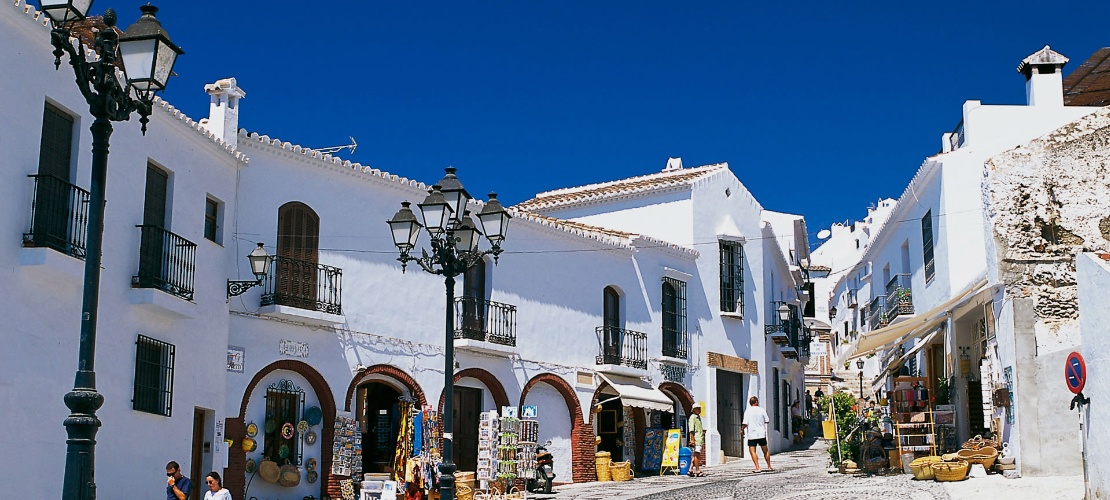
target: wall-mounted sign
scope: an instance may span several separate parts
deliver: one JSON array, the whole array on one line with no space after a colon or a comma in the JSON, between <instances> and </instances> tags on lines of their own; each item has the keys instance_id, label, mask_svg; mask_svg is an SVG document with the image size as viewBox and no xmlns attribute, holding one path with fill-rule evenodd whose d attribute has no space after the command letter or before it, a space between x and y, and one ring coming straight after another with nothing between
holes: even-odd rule
<instances>
[{"instance_id":1,"label":"wall-mounted sign","mask_svg":"<svg viewBox=\"0 0 1110 500\"><path fill-rule=\"evenodd\" d=\"M740 373L753 374L758 374L758 362L724 354L712 352L707 352L707 365Z\"/></svg>"},{"instance_id":2,"label":"wall-mounted sign","mask_svg":"<svg viewBox=\"0 0 1110 500\"><path fill-rule=\"evenodd\" d=\"M811 356L826 356L828 352L826 346L828 345L824 342L818 341L811 342Z\"/></svg>"},{"instance_id":3,"label":"wall-mounted sign","mask_svg":"<svg viewBox=\"0 0 1110 500\"><path fill-rule=\"evenodd\" d=\"M228 346L227 351L227 372L244 373L244 367L245 349L237 346Z\"/></svg>"},{"instance_id":4,"label":"wall-mounted sign","mask_svg":"<svg viewBox=\"0 0 1110 500\"><path fill-rule=\"evenodd\" d=\"M279 341L279 354L289 356L304 358L309 357L309 344L306 342L300 342L283 339Z\"/></svg>"}]
</instances>

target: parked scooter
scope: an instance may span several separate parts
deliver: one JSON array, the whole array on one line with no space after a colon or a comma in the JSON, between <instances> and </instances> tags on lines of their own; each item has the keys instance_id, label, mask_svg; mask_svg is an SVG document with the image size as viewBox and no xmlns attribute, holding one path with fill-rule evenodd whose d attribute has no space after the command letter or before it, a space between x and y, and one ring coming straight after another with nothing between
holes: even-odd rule
<instances>
[{"instance_id":1,"label":"parked scooter","mask_svg":"<svg viewBox=\"0 0 1110 500\"><path fill-rule=\"evenodd\" d=\"M556 475L553 471L553 457L543 444L536 447L536 463L537 465L535 478L527 480L527 490L534 493L539 493L550 494L552 490L552 483ZM546 444L551 445L550 441Z\"/></svg>"}]
</instances>

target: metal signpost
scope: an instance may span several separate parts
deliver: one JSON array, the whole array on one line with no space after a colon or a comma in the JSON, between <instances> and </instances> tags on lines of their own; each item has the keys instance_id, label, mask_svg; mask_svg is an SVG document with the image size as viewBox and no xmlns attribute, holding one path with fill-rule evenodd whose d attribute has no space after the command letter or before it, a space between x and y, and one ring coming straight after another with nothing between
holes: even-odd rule
<instances>
[{"instance_id":1,"label":"metal signpost","mask_svg":"<svg viewBox=\"0 0 1110 500\"><path fill-rule=\"evenodd\" d=\"M1087 439L1085 421L1085 410L1091 400L1083 396L1082 391L1086 383L1087 372L1083 356L1077 352L1073 352L1068 355L1065 364L1065 382L1069 390L1075 395L1071 401L1070 409L1079 408L1079 420L1082 458L1083 462L1084 482L1085 492L1089 489L1088 471L1086 450L1087 446Z\"/></svg>"}]
</instances>

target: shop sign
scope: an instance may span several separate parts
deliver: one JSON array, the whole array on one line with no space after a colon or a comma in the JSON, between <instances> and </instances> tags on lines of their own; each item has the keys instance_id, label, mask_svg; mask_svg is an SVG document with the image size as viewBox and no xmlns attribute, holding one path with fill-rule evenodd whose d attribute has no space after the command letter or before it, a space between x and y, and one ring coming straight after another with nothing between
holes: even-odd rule
<instances>
[{"instance_id":1,"label":"shop sign","mask_svg":"<svg viewBox=\"0 0 1110 500\"><path fill-rule=\"evenodd\" d=\"M309 357L309 344L306 342L300 342L283 339L279 341L279 354L289 356L304 358Z\"/></svg>"},{"instance_id":2,"label":"shop sign","mask_svg":"<svg viewBox=\"0 0 1110 500\"><path fill-rule=\"evenodd\" d=\"M712 352L707 352L707 365L710 366L720 368L739 373L754 374L758 374L758 362L724 354Z\"/></svg>"},{"instance_id":3,"label":"shop sign","mask_svg":"<svg viewBox=\"0 0 1110 500\"><path fill-rule=\"evenodd\" d=\"M662 453L661 467L667 468L679 466L679 449L682 433L681 429L669 429L666 434L663 455Z\"/></svg>"},{"instance_id":4,"label":"shop sign","mask_svg":"<svg viewBox=\"0 0 1110 500\"><path fill-rule=\"evenodd\" d=\"M244 373L244 367L245 349L241 347L228 345L227 350L227 372Z\"/></svg>"}]
</instances>

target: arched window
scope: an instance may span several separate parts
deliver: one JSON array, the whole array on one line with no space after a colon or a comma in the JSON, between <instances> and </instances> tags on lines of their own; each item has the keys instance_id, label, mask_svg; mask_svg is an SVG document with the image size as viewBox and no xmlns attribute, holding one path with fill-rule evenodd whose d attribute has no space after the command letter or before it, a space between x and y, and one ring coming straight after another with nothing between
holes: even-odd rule
<instances>
[{"instance_id":1,"label":"arched window","mask_svg":"<svg viewBox=\"0 0 1110 500\"><path fill-rule=\"evenodd\" d=\"M300 202L289 202L279 207L276 266L278 296L275 303L308 309L316 309L316 289L319 242L319 217L310 207Z\"/></svg>"}]
</instances>

